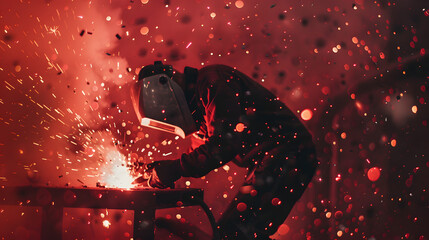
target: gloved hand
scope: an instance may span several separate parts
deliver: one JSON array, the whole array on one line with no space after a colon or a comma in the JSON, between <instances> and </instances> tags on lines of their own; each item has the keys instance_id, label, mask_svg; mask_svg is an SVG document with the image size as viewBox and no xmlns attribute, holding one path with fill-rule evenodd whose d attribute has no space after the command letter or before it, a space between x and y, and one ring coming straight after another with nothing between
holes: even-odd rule
<instances>
[{"instance_id":1,"label":"gloved hand","mask_svg":"<svg viewBox=\"0 0 429 240\"><path fill-rule=\"evenodd\" d=\"M133 184L138 184L142 183L147 182L148 186L150 187L164 189L169 187L174 189L174 182L178 180L182 176L180 162L177 160L165 160L161 161L156 161L152 163L146 165L145 170L145 174L135 180L134 180ZM145 177L147 174L149 178Z\"/></svg>"}]
</instances>

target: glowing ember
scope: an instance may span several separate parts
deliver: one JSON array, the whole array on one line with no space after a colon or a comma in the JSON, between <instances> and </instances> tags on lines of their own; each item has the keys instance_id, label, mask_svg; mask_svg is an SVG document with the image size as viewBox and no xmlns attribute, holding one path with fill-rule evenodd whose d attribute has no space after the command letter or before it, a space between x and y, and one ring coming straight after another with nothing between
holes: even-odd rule
<instances>
[{"instance_id":1,"label":"glowing ember","mask_svg":"<svg viewBox=\"0 0 429 240\"><path fill-rule=\"evenodd\" d=\"M245 125L242 123L238 123L236 126L237 133L238 132L243 132L245 128Z\"/></svg>"},{"instance_id":2,"label":"glowing ember","mask_svg":"<svg viewBox=\"0 0 429 240\"><path fill-rule=\"evenodd\" d=\"M108 220L104 220L103 222L103 226L106 228L109 228L111 224Z\"/></svg>"},{"instance_id":3,"label":"glowing ember","mask_svg":"<svg viewBox=\"0 0 429 240\"><path fill-rule=\"evenodd\" d=\"M130 188L134 187L131 183L133 182L134 178L131 174L128 168L125 156L116 150L112 150L108 152L105 158L106 162L102 170L103 174L102 175L102 181L105 185L107 187Z\"/></svg>"}]
</instances>

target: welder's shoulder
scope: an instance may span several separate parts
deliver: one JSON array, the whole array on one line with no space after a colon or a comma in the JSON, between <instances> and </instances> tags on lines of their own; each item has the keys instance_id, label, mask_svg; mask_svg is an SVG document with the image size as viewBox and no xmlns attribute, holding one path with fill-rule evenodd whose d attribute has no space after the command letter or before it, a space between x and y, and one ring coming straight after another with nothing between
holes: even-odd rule
<instances>
[{"instance_id":1,"label":"welder's shoulder","mask_svg":"<svg viewBox=\"0 0 429 240\"><path fill-rule=\"evenodd\" d=\"M210 65L200 69L198 72L198 76L197 87L202 88L202 90L209 88L212 88L217 86L222 85L226 82L227 76L234 71L234 69L228 66L224 65Z\"/></svg>"},{"instance_id":2,"label":"welder's shoulder","mask_svg":"<svg viewBox=\"0 0 429 240\"><path fill-rule=\"evenodd\" d=\"M234 70L235 69L231 67L226 65L220 64L212 64L214 65L209 65L204 67L199 70L199 74L203 74L215 72L219 73L222 72L233 72Z\"/></svg>"},{"instance_id":3,"label":"welder's shoulder","mask_svg":"<svg viewBox=\"0 0 429 240\"><path fill-rule=\"evenodd\" d=\"M201 98L205 101L211 101L213 97L219 95L225 87L226 80L225 77L225 71L230 71L230 67L223 65L210 65L205 67L198 70L198 77L196 85L196 90Z\"/></svg>"},{"instance_id":4,"label":"welder's shoulder","mask_svg":"<svg viewBox=\"0 0 429 240\"><path fill-rule=\"evenodd\" d=\"M211 65L204 67L199 70L198 71L198 80L203 84L221 84L223 83L233 75L236 70L232 67L220 64L214 64L216 65Z\"/></svg>"}]
</instances>

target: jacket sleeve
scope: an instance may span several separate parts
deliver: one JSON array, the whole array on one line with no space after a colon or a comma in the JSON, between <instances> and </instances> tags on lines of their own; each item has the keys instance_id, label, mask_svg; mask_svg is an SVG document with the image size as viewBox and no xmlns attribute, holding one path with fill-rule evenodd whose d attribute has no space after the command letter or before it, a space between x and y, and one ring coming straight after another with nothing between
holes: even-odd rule
<instances>
[{"instance_id":1,"label":"jacket sleeve","mask_svg":"<svg viewBox=\"0 0 429 240\"><path fill-rule=\"evenodd\" d=\"M227 71L222 71L217 68L210 69L212 70L205 71L197 87L202 102L205 109L205 117L207 128L208 140L203 144L189 153L182 154L180 159L176 160L180 163L182 177L200 177L205 175L211 171L229 162L238 154L241 147L241 140L243 131L237 131L235 126L240 123L241 109L239 99L240 88L236 81L230 81L232 75Z\"/></svg>"}]
</instances>

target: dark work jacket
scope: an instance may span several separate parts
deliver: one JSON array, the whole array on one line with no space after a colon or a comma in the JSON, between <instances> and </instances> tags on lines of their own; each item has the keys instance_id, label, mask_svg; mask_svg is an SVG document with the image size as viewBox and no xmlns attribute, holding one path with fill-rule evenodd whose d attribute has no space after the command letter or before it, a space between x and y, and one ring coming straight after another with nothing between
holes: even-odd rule
<instances>
[{"instance_id":1,"label":"dark work jacket","mask_svg":"<svg viewBox=\"0 0 429 240\"><path fill-rule=\"evenodd\" d=\"M202 177L212 170L232 161L243 167L253 167L264 153L280 144L290 144L295 147L301 144L312 144L311 136L304 126L298 119L278 98L265 88L244 74L225 65L211 65L198 70L189 68L185 69L186 86L185 93L191 111L199 129L198 134L204 136L205 143L196 148L192 152L183 154L180 158L176 160L182 176L189 177Z\"/></svg>"}]
</instances>

